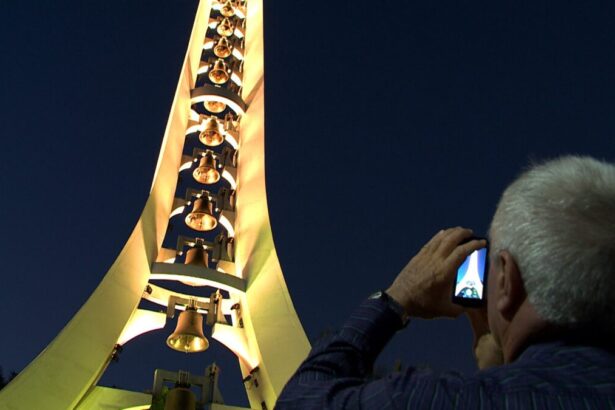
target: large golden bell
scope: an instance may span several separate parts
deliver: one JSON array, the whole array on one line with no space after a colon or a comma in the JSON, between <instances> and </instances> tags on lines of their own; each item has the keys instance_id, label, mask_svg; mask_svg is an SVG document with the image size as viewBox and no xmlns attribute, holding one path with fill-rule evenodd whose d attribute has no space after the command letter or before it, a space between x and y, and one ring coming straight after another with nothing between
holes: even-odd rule
<instances>
[{"instance_id":1,"label":"large golden bell","mask_svg":"<svg viewBox=\"0 0 615 410\"><path fill-rule=\"evenodd\" d=\"M214 46L213 51L216 56L220 58L225 58L230 56L232 52L231 46L230 43L226 37L222 36Z\"/></svg>"},{"instance_id":2,"label":"large golden bell","mask_svg":"<svg viewBox=\"0 0 615 410\"><path fill-rule=\"evenodd\" d=\"M203 184L213 184L219 181L220 177L220 174L216 168L216 160L214 156L212 151L207 150L204 156L200 160L199 166L193 171L193 176L195 180Z\"/></svg>"},{"instance_id":3,"label":"large golden bell","mask_svg":"<svg viewBox=\"0 0 615 410\"><path fill-rule=\"evenodd\" d=\"M232 17L235 13L235 11L231 1L229 0L222 5L220 12L223 16L228 17Z\"/></svg>"},{"instance_id":4,"label":"large golden bell","mask_svg":"<svg viewBox=\"0 0 615 410\"><path fill-rule=\"evenodd\" d=\"M188 353L202 352L209 347L209 343L203 332L203 318L201 314L197 312L196 308L189 306L186 310L180 313L175 331L168 337L166 342L169 347L177 351Z\"/></svg>"},{"instance_id":5,"label":"large golden bell","mask_svg":"<svg viewBox=\"0 0 615 410\"><path fill-rule=\"evenodd\" d=\"M185 221L186 225L191 228L198 231L209 231L214 229L217 225L217 221L213 214L212 204L207 196L205 196L195 200L192 212L191 212L186 216Z\"/></svg>"},{"instance_id":6,"label":"large golden bell","mask_svg":"<svg viewBox=\"0 0 615 410\"><path fill-rule=\"evenodd\" d=\"M218 101L208 100L203 102L204 106L209 112L214 113L219 113L223 112L226 108L226 104L222 102Z\"/></svg>"},{"instance_id":7,"label":"large golden bell","mask_svg":"<svg viewBox=\"0 0 615 410\"><path fill-rule=\"evenodd\" d=\"M207 121L203 130L199 135L199 140L205 145L214 147L220 145L224 141L224 137L222 131L222 126L215 117L210 117Z\"/></svg>"},{"instance_id":8,"label":"large golden bell","mask_svg":"<svg viewBox=\"0 0 615 410\"><path fill-rule=\"evenodd\" d=\"M234 29L232 22L227 18L225 17L217 26L217 32L219 35L228 37L232 35L233 35Z\"/></svg>"},{"instance_id":9,"label":"large golden bell","mask_svg":"<svg viewBox=\"0 0 615 410\"><path fill-rule=\"evenodd\" d=\"M208 74L209 79L215 84L224 84L229 80L230 76L228 72L228 68L226 63L222 59L218 59L214 64L212 68Z\"/></svg>"},{"instance_id":10,"label":"large golden bell","mask_svg":"<svg viewBox=\"0 0 615 410\"><path fill-rule=\"evenodd\" d=\"M179 386L181 387L176 387L170 390L167 395L164 410L195 410L196 406L196 397L194 393L187 387L183 387Z\"/></svg>"}]
</instances>

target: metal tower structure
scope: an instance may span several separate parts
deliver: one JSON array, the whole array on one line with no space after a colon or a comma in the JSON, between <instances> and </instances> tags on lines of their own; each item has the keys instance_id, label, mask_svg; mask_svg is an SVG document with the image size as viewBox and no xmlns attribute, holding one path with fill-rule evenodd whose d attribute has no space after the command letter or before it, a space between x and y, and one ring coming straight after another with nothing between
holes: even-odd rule
<instances>
[{"instance_id":1,"label":"metal tower structure","mask_svg":"<svg viewBox=\"0 0 615 410\"><path fill-rule=\"evenodd\" d=\"M237 355L251 408L271 410L284 384L309 350L309 344L294 309L282 273L273 242L267 207L264 168L264 84L262 0L200 0L181 73L167 124L149 197L137 224L118 257L91 296L53 341L0 393L0 409L148 409L152 403L151 395L96 386L108 365L126 343L143 333L161 328L179 312L178 328L166 341L171 348L191 352L205 349L208 340L198 334L204 315L213 337ZM216 386L217 370L214 364L203 377L157 369L154 390L170 380L177 382L178 389L185 385L200 386L202 392L196 403L197 408L226 409L237 408L222 404ZM164 307L166 313L143 308L143 300ZM191 291L180 293L169 282L182 282Z\"/></svg>"}]
</instances>

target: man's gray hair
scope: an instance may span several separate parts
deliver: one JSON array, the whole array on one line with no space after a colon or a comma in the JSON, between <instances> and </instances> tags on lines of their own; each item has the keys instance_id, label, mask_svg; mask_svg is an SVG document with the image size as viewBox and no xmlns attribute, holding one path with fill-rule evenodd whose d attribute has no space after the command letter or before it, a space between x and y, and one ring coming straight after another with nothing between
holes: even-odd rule
<instances>
[{"instance_id":1,"label":"man's gray hair","mask_svg":"<svg viewBox=\"0 0 615 410\"><path fill-rule=\"evenodd\" d=\"M517 262L530 302L545 321L560 325L589 328L613 336L615 327L615 210L615 165L588 157L568 156L534 166L525 172L504 191L494 216L489 233L493 258L502 250L508 250Z\"/></svg>"}]
</instances>

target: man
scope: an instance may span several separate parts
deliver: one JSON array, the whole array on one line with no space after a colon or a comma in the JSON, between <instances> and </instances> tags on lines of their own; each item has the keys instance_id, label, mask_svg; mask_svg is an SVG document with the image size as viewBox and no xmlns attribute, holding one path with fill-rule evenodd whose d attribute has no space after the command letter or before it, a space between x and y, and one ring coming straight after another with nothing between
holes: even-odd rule
<instances>
[{"instance_id":1,"label":"man","mask_svg":"<svg viewBox=\"0 0 615 410\"><path fill-rule=\"evenodd\" d=\"M408 369L379 380L367 380L376 357L394 334L404 326L408 316L422 318L457 317L463 310L450 302L455 271L471 252L487 245L484 240L468 240L473 234L471 230L460 227L439 231L412 259L385 292L377 293L362 303L338 333L328 342L314 348L284 389L276 405L278 409L419 409L452 408L475 409L501 408L506 409L615 409L615 233L615 166L586 157L564 157L532 168L523 174L505 190L493 218L489 234L490 252L486 311L467 309L475 334L475 347L481 367L503 360L503 364L464 377L456 373L439 374L426 370Z\"/></svg>"}]
</instances>

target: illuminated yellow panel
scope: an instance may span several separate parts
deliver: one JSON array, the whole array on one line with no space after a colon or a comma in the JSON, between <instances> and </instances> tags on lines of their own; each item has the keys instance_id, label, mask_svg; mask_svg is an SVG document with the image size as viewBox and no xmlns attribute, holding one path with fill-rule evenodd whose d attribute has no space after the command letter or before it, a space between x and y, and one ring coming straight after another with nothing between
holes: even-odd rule
<instances>
[{"instance_id":1,"label":"illuminated yellow panel","mask_svg":"<svg viewBox=\"0 0 615 410\"><path fill-rule=\"evenodd\" d=\"M171 211L185 133L190 115L190 91L194 85L211 4L211 0L202 0L199 5L187 52L166 129L149 197L141 216L120 254L97 288L82 307L58 335L10 384L0 391L0 408L13 409L73 409L83 400L86 393L98 391L93 388L109 363L110 356L117 341L140 301L149 278L151 264L155 261L157 252L161 247Z\"/></svg>"},{"instance_id":2,"label":"illuminated yellow panel","mask_svg":"<svg viewBox=\"0 0 615 410\"><path fill-rule=\"evenodd\" d=\"M159 329L164 328L166 321L166 314L164 313L150 311L141 309L136 309L122 332L117 342L120 345L124 345L129 341L138 336L144 333Z\"/></svg>"}]
</instances>

